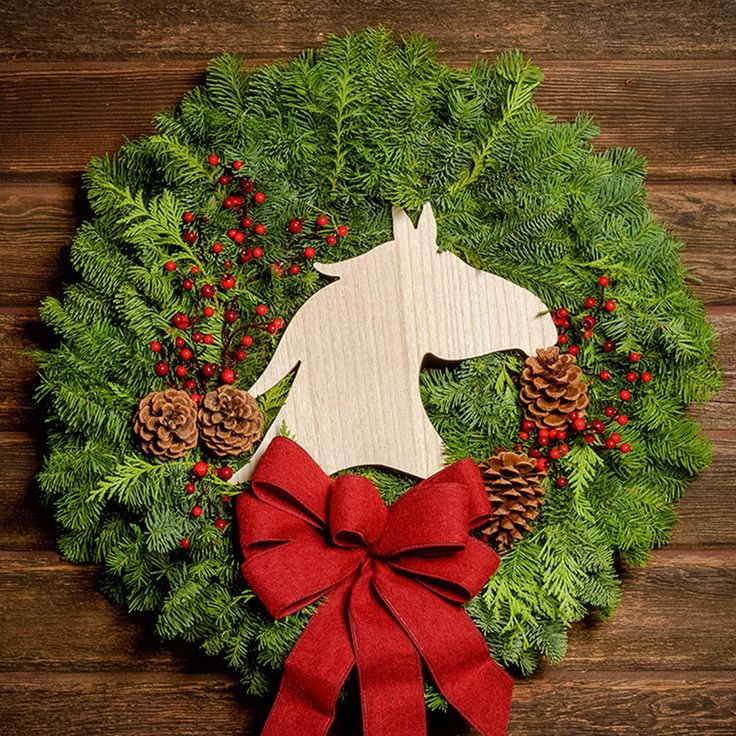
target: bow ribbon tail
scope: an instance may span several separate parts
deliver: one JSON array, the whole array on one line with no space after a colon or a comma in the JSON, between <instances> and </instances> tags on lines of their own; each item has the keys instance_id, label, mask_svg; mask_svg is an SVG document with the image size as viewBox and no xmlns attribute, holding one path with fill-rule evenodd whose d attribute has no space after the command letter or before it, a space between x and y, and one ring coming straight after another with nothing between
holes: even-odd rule
<instances>
[{"instance_id":1,"label":"bow ribbon tail","mask_svg":"<svg viewBox=\"0 0 736 736\"><path fill-rule=\"evenodd\" d=\"M374 582L377 591L421 654L438 688L458 712L484 736L506 736L514 680L490 657L487 645L482 635L463 608L430 591L427 587L395 572L385 565L376 570Z\"/></svg>"},{"instance_id":2,"label":"bow ribbon tail","mask_svg":"<svg viewBox=\"0 0 736 736\"><path fill-rule=\"evenodd\" d=\"M416 648L373 589L371 567L382 563L367 561L351 590L348 604L349 618L357 666L362 707L363 729L364 736L426 736L426 711L424 697L424 682L421 661Z\"/></svg>"},{"instance_id":3,"label":"bow ribbon tail","mask_svg":"<svg viewBox=\"0 0 736 736\"><path fill-rule=\"evenodd\" d=\"M262 732L262 736L283 736L287 734L298 734L302 736L324 736L334 719L337 699L344 683L355 664L355 660L347 617L347 598L351 581L346 581L335 587L311 618L285 662L281 685L272 709Z\"/></svg>"}]
</instances>

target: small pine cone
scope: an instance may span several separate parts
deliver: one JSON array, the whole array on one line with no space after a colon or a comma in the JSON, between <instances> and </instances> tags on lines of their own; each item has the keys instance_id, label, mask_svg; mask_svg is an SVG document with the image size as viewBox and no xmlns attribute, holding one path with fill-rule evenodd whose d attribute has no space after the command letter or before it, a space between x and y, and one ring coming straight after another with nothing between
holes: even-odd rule
<instances>
[{"instance_id":1,"label":"small pine cone","mask_svg":"<svg viewBox=\"0 0 736 736\"><path fill-rule=\"evenodd\" d=\"M202 441L210 451L221 457L241 454L247 451L262 437L263 416L254 398L248 393L228 385L222 385L217 389L206 394L201 403L199 411L199 430Z\"/></svg>"},{"instance_id":2,"label":"small pine cone","mask_svg":"<svg viewBox=\"0 0 736 736\"><path fill-rule=\"evenodd\" d=\"M570 422L569 415L574 410L582 417L589 402L588 386L574 356L568 353L560 353L559 348L555 346L545 349L538 349L536 357L528 357L521 375L520 398L525 407L525 418L533 422L537 428L557 429Z\"/></svg>"},{"instance_id":3,"label":"small pine cone","mask_svg":"<svg viewBox=\"0 0 736 736\"><path fill-rule=\"evenodd\" d=\"M522 538L525 532L531 531L530 523L537 517L540 507L544 500L544 490L542 482L546 472L538 470L535 461L523 453L506 452L502 451L491 457L488 461L479 464L490 502L492 514L489 524L480 530L487 540L501 553L508 552L513 544Z\"/></svg>"},{"instance_id":4,"label":"small pine cone","mask_svg":"<svg viewBox=\"0 0 736 736\"><path fill-rule=\"evenodd\" d=\"M198 444L197 405L186 392L171 388L161 392L152 392L141 400L133 422L134 431L139 436L143 451L164 460L170 460L183 457Z\"/></svg>"}]
</instances>

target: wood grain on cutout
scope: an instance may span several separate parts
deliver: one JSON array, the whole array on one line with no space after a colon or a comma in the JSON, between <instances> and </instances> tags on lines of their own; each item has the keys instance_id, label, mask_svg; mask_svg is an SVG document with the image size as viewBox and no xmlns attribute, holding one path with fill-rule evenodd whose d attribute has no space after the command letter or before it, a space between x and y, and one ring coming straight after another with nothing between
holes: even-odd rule
<instances>
[{"instance_id":1,"label":"wood grain on cutout","mask_svg":"<svg viewBox=\"0 0 736 736\"><path fill-rule=\"evenodd\" d=\"M327 473L365 465L381 466L424 479L445 466L442 441L426 414L419 392L419 374L423 360L429 355L451 362L516 348L528 354L555 343L557 334L547 307L536 295L500 277L473 268L449 251L439 252L436 243L436 222L431 206L425 204L416 229L404 211L393 208L393 239L356 258L332 264L314 264L320 273L337 279L308 300L292 319L266 369L249 392L258 397L296 368L296 375L286 401L250 462L234 476L232 483L247 481L265 449L285 424L290 433Z\"/></svg>"}]
</instances>

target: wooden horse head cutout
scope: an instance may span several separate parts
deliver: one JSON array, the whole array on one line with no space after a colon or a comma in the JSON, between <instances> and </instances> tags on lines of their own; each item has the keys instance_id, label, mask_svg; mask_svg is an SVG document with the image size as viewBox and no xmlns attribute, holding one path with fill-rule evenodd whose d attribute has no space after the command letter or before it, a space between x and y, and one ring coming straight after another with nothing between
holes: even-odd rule
<instances>
[{"instance_id":1,"label":"wooden horse head cutout","mask_svg":"<svg viewBox=\"0 0 736 736\"><path fill-rule=\"evenodd\" d=\"M327 473L365 465L382 466L424 479L444 467L442 441L427 416L420 398L419 375L423 359L428 353L444 360L460 360L514 348L528 353L556 343L557 332L545 305L532 293L500 277L473 268L452 253L436 251L436 221L430 204L426 203L416 229L403 210L393 209L393 239L356 258L332 264L315 264L320 273L338 278L309 299L290 322L267 368L249 391L258 397L299 365L289 396L249 464L236 473L233 483L248 480L263 451L285 422L291 433Z\"/></svg>"}]
</instances>

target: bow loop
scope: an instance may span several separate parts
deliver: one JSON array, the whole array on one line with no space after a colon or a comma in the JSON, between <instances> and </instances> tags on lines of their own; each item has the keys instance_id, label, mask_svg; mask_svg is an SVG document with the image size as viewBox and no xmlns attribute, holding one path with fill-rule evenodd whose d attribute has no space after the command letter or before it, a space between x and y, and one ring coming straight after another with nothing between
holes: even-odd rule
<instances>
[{"instance_id":1,"label":"bow loop","mask_svg":"<svg viewBox=\"0 0 736 736\"><path fill-rule=\"evenodd\" d=\"M334 481L330 494L328 514L329 527L333 542L340 547L369 547L379 538L384 528L388 515L388 511L375 486L366 478L354 475L338 476Z\"/></svg>"}]
</instances>

